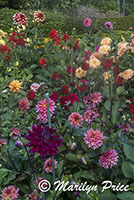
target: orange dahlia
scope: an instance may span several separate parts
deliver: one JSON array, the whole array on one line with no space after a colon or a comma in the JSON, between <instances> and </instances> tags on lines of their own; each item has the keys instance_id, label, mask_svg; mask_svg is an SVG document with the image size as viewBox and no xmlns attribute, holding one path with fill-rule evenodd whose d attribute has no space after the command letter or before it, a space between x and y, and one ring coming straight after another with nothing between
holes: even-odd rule
<instances>
[{"instance_id":1,"label":"orange dahlia","mask_svg":"<svg viewBox=\"0 0 134 200\"><path fill-rule=\"evenodd\" d=\"M22 82L21 84L18 80L14 80L9 83L9 87L11 92L20 92L20 90L22 87L21 88Z\"/></svg>"}]
</instances>

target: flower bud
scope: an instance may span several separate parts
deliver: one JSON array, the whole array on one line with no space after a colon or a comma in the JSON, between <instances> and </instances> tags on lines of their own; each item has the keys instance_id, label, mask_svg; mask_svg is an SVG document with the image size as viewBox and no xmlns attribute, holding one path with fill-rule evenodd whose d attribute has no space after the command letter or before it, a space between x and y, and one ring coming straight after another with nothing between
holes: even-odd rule
<instances>
[{"instance_id":1,"label":"flower bud","mask_svg":"<svg viewBox=\"0 0 134 200\"><path fill-rule=\"evenodd\" d=\"M15 146L19 148L21 148L23 145L21 141L20 140L16 140L15 142Z\"/></svg>"},{"instance_id":2,"label":"flower bud","mask_svg":"<svg viewBox=\"0 0 134 200\"><path fill-rule=\"evenodd\" d=\"M71 150L75 150L77 146L77 145L74 141L71 146Z\"/></svg>"}]
</instances>

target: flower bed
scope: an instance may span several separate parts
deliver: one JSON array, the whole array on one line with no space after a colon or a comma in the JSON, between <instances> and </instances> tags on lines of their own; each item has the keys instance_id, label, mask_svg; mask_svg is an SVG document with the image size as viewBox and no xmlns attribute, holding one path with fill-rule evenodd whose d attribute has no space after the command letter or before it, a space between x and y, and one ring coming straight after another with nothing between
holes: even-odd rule
<instances>
[{"instance_id":1,"label":"flower bed","mask_svg":"<svg viewBox=\"0 0 134 200\"><path fill-rule=\"evenodd\" d=\"M113 25L109 22L105 23L109 37L100 38L99 31L94 37L90 38L86 35L81 39L70 36L64 33L59 33L55 28L50 32L47 38L40 39L41 32L39 24L45 20L44 14L40 11L36 11L30 16L34 19L33 27L27 26L28 20L26 16L22 13L18 13L13 16L14 23L15 23L13 31L9 35L1 30L0 33L0 65L1 69L0 82L1 80L0 89L1 96L0 103L0 146L1 150L0 157L0 190L2 199L46 199L50 200L55 199L89 199L94 200L104 199L119 200L134 199L133 187L134 169L133 159L134 151L133 145L134 109L133 89L134 75L133 67L134 57L134 38L133 34L129 35L127 39L123 37L117 40L116 34L113 30ZM60 190L56 191L55 181L64 181L67 185ZM84 22L84 26L89 30L92 23L91 19L87 18ZM51 184L51 189L46 192L42 192Z\"/></svg>"}]
</instances>

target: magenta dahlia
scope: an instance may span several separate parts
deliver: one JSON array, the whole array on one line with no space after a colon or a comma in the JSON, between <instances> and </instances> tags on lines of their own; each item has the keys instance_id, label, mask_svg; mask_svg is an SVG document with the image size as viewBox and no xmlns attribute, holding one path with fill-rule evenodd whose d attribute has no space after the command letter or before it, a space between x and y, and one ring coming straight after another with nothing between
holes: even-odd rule
<instances>
[{"instance_id":1,"label":"magenta dahlia","mask_svg":"<svg viewBox=\"0 0 134 200\"><path fill-rule=\"evenodd\" d=\"M62 140L60 135L56 135L56 129L52 128L47 127L49 126L42 127L41 124L38 124L37 127L34 125L33 124L32 131L28 130L26 131L30 134L25 136L27 140L31 141L25 145L31 147L33 147L28 151L31 151L33 153L37 152L38 153L45 159L46 159L46 155L48 155L54 157L57 152L59 151L58 148L58 147L62 145L63 140Z\"/></svg>"},{"instance_id":2,"label":"magenta dahlia","mask_svg":"<svg viewBox=\"0 0 134 200\"><path fill-rule=\"evenodd\" d=\"M110 150L106 152L101 156L99 160L99 164L100 166L105 168L106 169L111 168L115 165L117 164L118 160L118 153L113 149Z\"/></svg>"}]
</instances>

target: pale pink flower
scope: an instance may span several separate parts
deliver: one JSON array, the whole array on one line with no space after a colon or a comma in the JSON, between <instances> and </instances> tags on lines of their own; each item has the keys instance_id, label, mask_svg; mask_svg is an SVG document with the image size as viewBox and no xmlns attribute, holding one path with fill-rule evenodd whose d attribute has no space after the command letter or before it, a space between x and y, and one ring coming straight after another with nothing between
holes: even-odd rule
<instances>
[{"instance_id":1,"label":"pale pink flower","mask_svg":"<svg viewBox=\"0 0 134 200\"><path fill-rule=\"evenodd\" d=\"M52 161L50 157L49 159L47 159L44 163L44 170L48 173L52 173ZM57 167L57 162L58 161L54 160L54 164L55 170Z\"/></svg>"},{"instance_id":2,"label":"pale pink flower","mask_svg":"<svg viewBox=\"0 0 134 200\"><path fill-rule=\"evenodd\" d=\"M101 156L99 160L99 164L100 166L105 168L106 169L111 168L115 165L117 164L118 160L118 153L113 149L110 150L106 152Z\"/></svg>"},{"instance_id":3,"label":"pale pink flower","mask_svg":"<svg viewBox=\"0 0 134 200\"><path fill-rule=\"evenodd\" d=\"M36 83L33 83L30 88L32 89L30 90L34 90L32 91L37 92L40 87L40 84Z\"/></svg>"},{"instance_id":4,"label":"pale pink flower","mask_svg":"<svg viewBox=\"0 0 134 200\"><path fill-rule=\"evenodd\" d=\"M75 112L71 114L68 118L69 123L73 126L72 127L76 128L80 126L81 126L82 120L83 120L81 115L78 113Z\"/></svg>"},{"instance_id":5,"label":"pale pink flower","mask_svg":"<svg viewBox=\"0 0 134 200\"><path fill-rule=\"evenodd\" d=\"M105 137L104 135L103 137L103 132L100 132L102 131L95 129L97 130L93 130L91 127L91 129L86 132L88 133L85 133L84 140L85 142L88 146L90 148L94 149L94 150L100 147L101 145L102 147L103 142L102 141Z\"/></svg>"}]
</instances>

